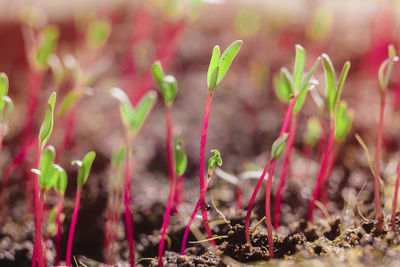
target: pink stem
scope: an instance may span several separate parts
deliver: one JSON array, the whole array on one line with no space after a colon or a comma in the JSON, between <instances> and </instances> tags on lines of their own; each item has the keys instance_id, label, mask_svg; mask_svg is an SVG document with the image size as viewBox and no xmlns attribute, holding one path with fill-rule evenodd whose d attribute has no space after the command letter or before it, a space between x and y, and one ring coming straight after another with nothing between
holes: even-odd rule
<instances>
[{"instance_id":1,"label":"pink stem","mask_svg":"<svg viewBox=\"0 0 400 267\"><path fill-rule=\"evenodd\" d=\"M63 194L62 196L60 196L57 207L57 215L56 219L57 229L55 244L56 254L55 265L58 266L60 265L61 257L60 247L62 230L61 216L63 208L64 196Z\"/></svg>"},{"instance_id":2,"label":"pink stem","mask_svg":"<svg viewBox=\"0 0 400 267\"><path fill-rule=\"evenodd\" d=\"M268 161L264 168L264 169L259 179L253 192L248 206L245 222L245 229L246 243L251 244L249 228L250 224L250 220L251 214L255 200L257 194L263 181L265 176L267 172L269 167L270 161Z\"/></svg>"},{"instance_id":3,"label":"pink stem","mask_svg":"<svg viewBox=\"0 0 400 267\"><path fill-rule=\"evenodd\" d=\"M171 112L171 108L167 106L166 111L166 126L167 136L166 140L167 156L167 160L168 168L170 183L170 190L166 209L164 215L162 227L161 232L161 239L159 243L158 250L158 266L163 266L162 258L164 253L166 231L168 226L174 198L176 182L175 180L174 165L174 156L172 148L172 131Z\"/></svg>"},{"instance_id":4,"label":"pink stem","mask_svg":"<svg viewBox=\"0 0 400 267\"><path fill-rule=\"evenodd\" d=\"M268 169L271 162L270 159L266 164L263 172L259 179L257 184L252 194L248 208L246 216L245 225L245 230L246 242L251 245L249 229L250 223L250 218L255 199L255 198L257 194ZM288 109L287 109L283 123L280 132L279 136L282 136L287 130L290 121L292 116L293 110L294 107L296 102L296 97L289 102L289 104Z\"/></svg>"},{"instance_id":5,"label":"pink stem","mask_svg":"<svg viewBox=\"0 0 400 267\"><path fill-rule=\"evenodd\" d=\"M203 191L201 190L204 186L204 180L205 176L204 174L205 162L204 157L205 159L205 150L208 124L210 111L213 97L213 93L209 93L207 96L204 119L203 124L201 139L200 151L199 168L200 193ZM201 197L201 203L200 203L202 214L203 222L208 238L213 238L213 236L210 227L208 223L208 216L207 211L205 205L204 197L205 196ZM214 246L216 246L215 241L211 239L210 243Z\"/></svg>"},{"instance_id":6,"label":"pink stem","mask_svg":"<svg viewBox=\"0 0 400 267\"><path fill-rule=\"evenodd\" d=\"M275 159L271 162L271 166L268 177L267 184L265 199L265 207L267 232L268 238L269 258L274 258L274 252L273 237L272 231L271 210L271 198L270 200L271 195L272 181L273 175L275 168L277 160Z\"/></svg>"},{"instance_id":7,"label":"pink stem","mask_svg":"<svg viewBox=\"0 0 400 267\"><path fill-rule=\"evenodd\" d=\"M322 190L321 194L319 198L319 199L323 204L327 203L329 197L328 194L328 187L330 178L336 161L338 150L338 148L335 144L339 144L336 141L334 144L332 151L331 159L328 166L326 174L323 179L322 189L323 188L326 190Z\"/></svg>"},{"instance_id":8,"label":"pink stem","mask_svg":"<svg viewBox=\"0 0 400 267\"><path fill-rule=\"evenodd\" d=\"M238 210L242 210L243 209L242 198L242 191L240 186L236 185L235 188L235 193L236 207Z\"/></svg>"},{"instance_id":9,"label":"pink stem","mask_svg":"<svg viewBox=\"0 0 400 267\"><path fill-rule=\"evenodd\" d=\"M78 215L79 206L80 202L81 194L82 187L80 186L79 185L76 193L75 202L71 224L69 232L67 247L66 260L66 266L70 267L69 266L71 265L71 261L72 247L74 233Z\"/></svg>"},{"instance_id":10,"label":"pink stem","mask_svg":"<svg viewBox=\"0 0 400 267\"><path fill-rule=\"evenodd\" d=\"M177 212L177 209L181 202L183 197L183 192L182 187L183 189L183 174L178 176L176 185L175 189L174 200L174 206L173 208L174 212Z\"/></svg>"},{"instance_id":11,"label":"pink stem","mask_svg":"<svg viewBox=\"0 0 400 267\"><path fill-rule=\"evenodd\" d=\"M283 187L284 189L288 169L290 162L290 158L293 147L295 137L296 133L297 123L297 119L293 118L291 122L289 133L289 137L286 146L285 156L283 164L282 169L279 186L276 194L274 212L274 224L276 230L280 227L280 216L281 206Z\"/></svg>"},{"instance_id":12,"label":"pink stem","mask_svg":"<svg viewBox=\"0 0 400 267\"><path fill-rule=\"evenodd\" d=\"M183 237L181 245L181 255L185 255L186 245L190 229L190 227L196 215L201 203L204 198L205 194L207 190L210 179L207 179L206 183L203 188L199 198L193 211L190 218L188 223L186 226Z\"/></svg>"},{"instance_id":13,"label":"pink stem","mask_svg":"<svg viewBox=\"0 0 400 267\"><path fill-rule=\"evenodd\" d=\"M381 95L380 112L378 128L376 144L375 164L374 187L374 198L376 213L376 217L378 222L377 225L377 230L381 232L383 231L383 217L381 204L380 193L380 184L379 180L380 168L380 155L382 143L382 132L384 116L384 111L386 99L386 90L381 91Z\"/></svg>"},{"instance_id":14,"label":"pink stem","mask_svg":"<svg viewBox=\"0 0 400 267\"><path fill-rule=\"evenodd\" d=\"M392 231L395 232L396 230L396 214L397 206L398 192L400 180L400 160L399 158L398 171L395 186L394 191L394 195L392 205L391 225Z\"/></svg>"},{"instance_id":15,"label":"pink stem","mask_svg":"<svg viewBox=\"0 0 400 267\"><path fill-rule=\"evenodd\" d=\"M334 142L335 128L335 123L334 119L331 119L330 127L330 131L328 143L323 159L318 176L317 177L316 183L312 196L308 212L307 220L311 222L313 221L313 211L315 206L315 202L319 197L322 187L323 178L327 170L329 160Z\"/></svg>"},{"instance_id":16,"label":"pink stem","mask_svg":"<svg viewBox=\"0 0 400 267\"><path fill-rule=\"evenodd\" d=\"M34 193L35 215L35 235L33 253L31 266L33 267L36 266L36 262L38 262L39 267L43 267L42 262L43 258L42 251L42 240L41 221L40 206L41 206L40 202L39 193L39 176L35 174L34 189L35 189ZM39 169L40 163L41 152L39 148L37 151L36 158L36 169Z\"/></svg>"},{"instance_id":17,"label":"pink stem","mask_svg":"<svg viewBox=\"0 0 400 267\"><path fill-rule=\"evenodd\" d=\"M126 235L128 240L129 250L129 258L130 266L135 266L134 242L134 239L133 234L134 234L131 210L130 211L131 201L130 190L131 186L130 177L131 173L130 166L130 146L128 143L127 148L126 165L125 169L124 186L124 195L125 215L125 219Z\"/></svg>"}]
</instances>

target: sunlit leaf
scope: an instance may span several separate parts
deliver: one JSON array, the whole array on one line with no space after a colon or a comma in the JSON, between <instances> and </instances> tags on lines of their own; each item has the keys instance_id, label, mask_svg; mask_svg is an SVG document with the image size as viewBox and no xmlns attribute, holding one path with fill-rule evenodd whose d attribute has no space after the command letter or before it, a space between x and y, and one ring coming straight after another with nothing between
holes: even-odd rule
<instances>
[{"instance_id":1,"label":"sunlit leaf","mask_svg":"<svg viewBox=\"0 0 400 267\"><path fill-rule=\"evenodd\" d=\"M55 157L55 148L52 146L47 146L43 151L40 161L40 170L39 183L40 187L48 190L52 185L52 179L53 173L52 175L53 169L53 164Z\"/></svg>"},{"instance_id":2,"label":"sunlit leaf","mask_svg":"<svg viewBox=\"0 0 400 267\"><path fill-rule=\"evenodd\" d=\"M146 95L142 97L142 98L138 104L135 108L135 113L132 121L130 130L135 133L139 131L143 124L153 107L155 103L157 98L157 94L153 91L149 91Z\"/></svg>"},{"instance_id":3,"label":"sunlit leaf","mask_svg":"<svg viewBox=\"0 0 400 267\"><path fill-rule=\"evenodd\" d=\"M157 61L153 64L152 69L152 74L154 79L159 87L161 87L161 85L165 76L165 74L162 68L160 61Z\"/></svg>"},{"instance_id":4,"label":"sunlit leaf","mask_svg":"<svg viewBox=\"0 0 400 267\"><path fill-rule=\"evenodd\" d=\"M53 92L49 98L46 110L44 119L40 129L39 136L39 145L40 149L42 149L50 137L51 136L54 124L54 109L56 98L56 93Z\"/></svg>"},{"instance_id":5,"label":"sunlit leaf","mask_svg":"<svg viewBox=\"0 0 400 267\"><path fill-rule=\"evenodd\" d=\"M282 68L281 71L281 76L278 85L276 89L276 93L279 99L284 102L289 102L293 95L293 81L292 77L290 73L286 68Z\"/></svg>"},{"instance_id":6,"label":"sunlit leaf","mask_svg":"<svg viewBox=\"0 0 400 267\"><path fill-rule=\"evenodd\" d=\"M304 69L306 58L306 53L303 47L302 46L297 44L295 47L296 51L296 55L293 73L293 86L294 86L293 90L294 92L298 93L300 92L302 88L300 87L301 85Z\"/></svg>"},{"instance_id":7,"label":"sunlit leaf","mask_svg":"<svg viewBox=\"0 0 400 267\"><path fill-rule=\"evenodd\" d=\"M216 89L217 85L218 76L219 72L219 66L217 66L214 70L211 76L209 84L209 88L210 92L212 92Z\"/></svg>"},{"instance_id":8,"label":"sunlit leaf","mask_svg":"<svg viewBox=\"0 0 400 267\"><path fill-rule=\"evenodd\" d=\"M96 153L92 151L88 153L87 153L82 161L73 161L72 163L73 165L77 165L81 168L79 168L78 177L78 186L82 187L86 182L88 178L92 164L95 158L96 154Z\"/></svg>"},{"instance_id":9,"label":"sunlit leaf","mask_svg":"<svg viewBox=\"0 0 400 267\"><path fill-rule=\"evenodd\" d=\"M326 96L327 104L329 111L331 115L331 117L334 113L336 102L336 76L334 68L332 63L328 55L327 54L323 54L322 56L324 69L325 73L326 91Z\"/></svg>"},{"instance_id":10,"label":"sunlit leaf","mask_svg":"<svg viewBox=\"0 0 400 267\"><path fill-rule=\"evenodd\" d=\"M216 45L213 50L212 56L210 62L207 75L207 84L209 89L211 90L211 78L216 69L219 65L220 55L220 49L218 45ZM218 74L218 71L217 72Z\"/></svg>"},{"instance_id":11,"label":"sunlit leaf","mask_svg":"<svg viewBox=\"0 0 400 267\"><path fill-rule=\"evenodd\" d=\"M53 164L54 174L55 174L55 178L53 186L58 193L60 194L64 194L67 187L68 179L67 175L64 169L60 166L56 164Z\"/></svg>"},{"instance_id":12,"label":"sunlit leaf","mask_svg":"<svg viewBox=\"0 0 400 267\"><path fill-rule=\"evenodd\" d=\"M288 139L288 135L289 134L285 133L284 134L277 139L276 139L272 145L271 152L271 159L273 160L278 158L281 154L282 153L286 143L287 137Z\"/></svg>"},{"instance_id":13,"label":"sunlit leaf","mask_svg":"<svg viewBox=\"0 0 400 267\"><path fill-rule=\"evenodd\" d=\"M224 51L219 60L219 70L217 82L217 87L221 82L222 80L225 76L233 60L239 51L243 43L243 41L242 40L238 40L234 42Z\"/></svg>"},{"instance_id":14,"label":"sunlit leaf","mask_svg":"<svg viewBox=\"0 0 400 267\"><path fill-rule=\"evenodd\" d=\"M179 137L176 137L174 141L174 145L175 167L176 173L177 175L181 175L185 172L187 165L187 158L185 153L183 144L182 137L178 136Z\"/></svg>"}]
</instances>

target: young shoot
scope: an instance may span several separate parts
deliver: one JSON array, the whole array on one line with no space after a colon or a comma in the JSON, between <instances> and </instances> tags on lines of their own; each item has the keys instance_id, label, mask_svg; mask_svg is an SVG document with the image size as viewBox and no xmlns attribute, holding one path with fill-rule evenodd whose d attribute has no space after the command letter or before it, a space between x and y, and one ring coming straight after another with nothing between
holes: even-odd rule
<instances>
[{"instance_id":1,"label":"young shoot","mask_svg":"<svg viewBox=\"0 0 400 267\"><path fill-rule=\"evenodd\" d=\"M125 92L118 88L113 88L110 90L111 96L120 101L120 110L121 118L125 128L126 134L125 164L124 183L124 191L125 221L126 235L128 240L129 250L129 261L131 266L135 266L133 229L132 216L130 208L131 202L130 190L131 186L131 165L132 143L136 135L141 128L155 103L157 95L154 91L149 91L140 101L135 108L133 108L129 99Z\"/></svg>"},{"instance_id":2,"label":"young shoot","mask_svg":"<svg viewBox=\"0 0 400 267\"><path fill-rule=\"evenodd\" d=\"M184 255L185 253L187 241L188 238L191 225L192 224L198 210L206 193L209 183L211 180L214 169L216 165L221 166L222 166L222 160L220 152L216 149L211 150L211 152L215 154L209 158L208 165L208 178L206 181L199 198L189 220L188 224L186 226L183 237L181 245L181 255Z\"/></svg>"},{"instance_id":3,"label":"young shoot","mask_svg":"<svg viewBox=\"0 0 400 267\"><path fill-rule=\"evenodd\" d=\"M167 228L169 223L169 219L172 208L174 197L176 185L175 172L174 168L173 143L172 129L171 108L174 99L177 93L177 89L178 87L176 79L171 75L165 75L160 63L161 62L157 62L153 64L152 71L152 75L164 97L164 102L166 107L165 111L166 119L166 151L167 157L168 171L170 183L170 190L166 207L163 219L163 222L161 230L161 239L159 243L158 254L158 266L163 266L162 257L164 253L165 237Z\"/></svg>"},{"instance_id":4,"label":"young shoot","mask_svg":"<svg viewBox=\"0 0 400 267\"><path fill-rule=\"evenodd\" d=\"M187 157L185 153L182 137L183 136L176 136L174 139L174 152L175 168L175 172L177 176L177 180L175 189L174 200L174 209L176 210L178 207L183 198L183 176L187 167Z\"/></svg>"},{"instance_id":5,"label":"young shoot","mask_svg":"<svg viewBox=\"0 0 400 267\"><path fill-rule=\"evenodd\" d=\"M316 180L316 184L313 192L312 197L309 208L307 217L308 221L312 222L313 218L313 213L315 205L315 201L321 196L321 190L326 190L326 188L323 188L324 178L328 171L331 158L332 151L335 139L337 114L339 106L342 89L350 68L350 62L347 61L344 65L338 80L336 78L336 73L332 63L328 55L326 54L322 54L322 59L325 75L326 97L326 102L329 113L330 123L330 130L329 135L328 142L322 161L318 175Z\"/></svg>"},{"instance_id":6,"label":"young shoot","mask_svg":"<svg viewBox=\"0 0 400 267\"><path fill-rule=\"evenodd\" d=\"M68 238L66 257L66 266L71 266L71 259L72 249L73 237L77 220L82 189L88 178L90 173L91 167L95 158L96 153L92 151L85 155L82 161L78 160L72 161L72 165L77 165L79 168L77 180L77 190L75 199L75 203Z\"/></svg>"},{"instance_id":7,"label":"young shoot","mask_svg":"<svg viewBox=\"0 0 400 267\"><path fill-rule=\"evenodd\" d=\"M239 51L241 47L243 42L241 40L237 40L230 45L223 53L220 57L220 49L218 45L214 47L208 70L207 77L208 92L206 101L205 110L202 129L200 146L199 165L199 176L200 196L203 191L205 175L204 173L205 165L205 151L207 135L207 131L210 112L213 96L216 89L218 87L225 76L232 62ZM208 217L204 199L200 199L200 205L202 212L203 223L207 234L209 239L213 237L211 230L208 223ZM212 239L210 244L215 245L215 243ZM185 227L188 229L189 226Z\"/></svg>"}]
</instances>

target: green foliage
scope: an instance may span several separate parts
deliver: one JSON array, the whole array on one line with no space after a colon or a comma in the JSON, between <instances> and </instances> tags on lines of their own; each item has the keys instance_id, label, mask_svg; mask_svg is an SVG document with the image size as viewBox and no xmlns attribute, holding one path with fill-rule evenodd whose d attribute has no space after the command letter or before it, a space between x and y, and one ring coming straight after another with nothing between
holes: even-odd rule
<instances>
[{"instance_id":1,"label":"green foliage","mask_svg":"<svg viewBox=\"0 0 400 267\"><path fill-rule=\"evenodd\" d=\"M123 162L125 155L126 150L125 147L121 147L118 151L115 152L112 156L111 162L112 166L120 166L124 163Z\"/></svg>"},{"instance_id":2,"label":"green foliage","mask_svg":"<svg viewBox=\"0 0 400 267\"><path fill-rule=\"evenodd\" d=\"M59 31L57 27L53 25L49 25L44 28L41 33L40 43L37 51L36 58L36 62L37 66L41 69L46 69L48 65L47 62L51 54L55 52L56 47L59 36Z\"/></svg>"},{"instance_id":3,"label":"green foliage","mask_svg":"<svg viewBox=\"0 0 400 267\"><path fill-rule=\"evenodd\" d=\"M94 49L98 49L102 47L106 42L110 34L111 30L111 26L110 22L106 20L97 19L93 21L92 21L89 26L86 35L86 40L89 47Z\"/></svg>"},{"instance_id":4,"label":"green foliage","mask_svg":"<svg viewBox=\"0 0 400 267\"><path fill-rule=\"evenodd\" d=\"M54 109L56 98L56 93L53 92L49 98L46 110L44 119L40 129L39 136L39 148L42 150L45 145L51 136L54 124Z\"/></svg>"},{"instance_id":5,"label":"green foliage","mask_svg":"<svg viewBox=\"0 0 400 267\"><path fill-rule=\"evenodd\" d=\"M239 51L243 43L242 39L234 42L225 50L220 57L220 50L218 45L214 47L207 74L207 82L210 92L213 92L218 86L221 82L225 76L232 62Z\"/></svg>"},{"instance_id":6,"label":"green foliage","mask_svg":"<svg viewBox=\"0 0 400 267\"><path fill-rule=\"evenodd\" d=\"M0 73L0 98L7 96L8 93L9 83L7 75L4 73ZM0 116L2 116L4 108L5 103L2 101L0 101Z\"/></svg>"},{"instance_id":7,"label":"green foliage","mask_svg":"<svg viewBox=\"0 0 400 267\"><path fill-rule=\"evenodd\" d=\"M158 61L157 61L153 64L152 69L152 75L164 97L165 104L169 106L171 105L177 93L178 86L175 77L171 75L165 75L160 62Z\"/></svg>"},{"instance_id":8,"label":"green foliage","mask_svg":"<svg viewBox=\"0 0 400 267\"><path fill-rule=\"evenodd\" d=\"M307 122L307 128L304 137L304 143L309 146L314 146L318 141L320 137L321 131L321 126L319 120L315 117L311 117Z\"/></svg>"},{"instance_id":9,"label":"green foliage","mask_svg":"<svg viewBox=\"0 0 400 267\"><path fill-rule=\"evenodd\" d=\"M334 116L337 104L339 103L342 89L348 73L350 66L350 62L347 61L344 65L339 78L339 82L336 84L336 75L335 70L331 61L327 54L323 54L322 56L324 69L325 73L326 89L326 99L329 112L332 118Z\"/></svg>"},{"instance_id":10,"label":"green foliage","mask_svg":"<svg viewBox=\"0 0 400 267\"><path fill-rule=\"evenodd\" d=\"M184 149L182 138L181 136L177 136L174 140L174 148L175 166L175 170L177 175L181 175L185 172L187 165L187 158Z\"/></svg>"},{"instance_id":11,"label":"green foliage","mask_svg":"<svg viewBox=\"0 0 400 267\"><path fill-rule=\"evenodd\" d=\"M53 180L53 164L55 157L55 148L52 146L47 146L43 151L40 162L40 167L39 183L40 187L49 190L53 183L52 178Z\"/></svg>"},{"instance_id":12,"label":"green foliage","mask_svg":"<svg viewBox=\"0 0 400 267\"><path fill-rule=\"evenodd\" d=\"M288 139L288 135L289 134L285 133L284 134L277 139L276 139L272 145L271 152L271 159L274 160L278 158L281 154L282 153L286 143L287 137Z\"/></svg>"},{"instance_id":13,"label":"green foliage","mask_svg":"<svg viewBox=\"0 0 400 267\"><path fill-rule=\"evenodd\" d=\"M56 117L57 119L61 118L81 99L88 93L82 90L72 90L68 92L63 99L57 110Z\"/></svg>"},{"instance_id":14,"label":"green foliage","mask_svg":"<svg viewBox=\"0 0 400 267\"><path fill-rule=\"evenodd\" d=\"M88 178L92 164L95 158L96 154L94 151L90 151L92 152L87 153L82 161L78 160L72 161L73 166L74 165L77 165L81 168L79 168L78 177L78 186L81 187L85 184Z\"/></svg>"},{"instance_id":15,"label":"green foliage","mask_svg":"<svg viewBox=\"0 0 400 267\"><path fill-rule=\"evenodd\" d=\"M292 84L293 86L293 80L292 76L287 68L283 67L281 70L281 76L276 88L276 93L279 99L283 102L289 102L293 96L293 89Z\"/></svg>"},{"instance_id":16,"label":"green foliage","mask_svg":"<svg viewBox=\"0 0 400 267\"><path fill-rule=\"evenodd\" d=\"M60 166L56 164L53 164L54 174L56 177L56 179L54 179L54 183L53 186L58 193L62 195L64 194L67 186L68 178L66 173L64 169Z\"/></svg>"},{"instance_id":17,"label":"green foliage","mask_svg":"<svg viewBox=\"0 0 400 267\"><path fill-rule=\"evenodd\" d=\"M298 45L295 45L296 53L294 68L293 73L293 86L294 92L298 93L303 89L301 88L300 88L305 65L306 55L304 48L300 45L296 44Z\"/></svg>"},{"instance_id":18,"label":"green foliage","mask_svg":"<svg viewBox=\"0 0 400 267\"><path fill-rule=\"evenodd\" d=\"M135 108L135 110L132 106L129 99L125 93L120 89L115 87L110 90L111 96L119 100L120 104L120 111L122 120L126 128L127 128L128 134L132 139L140 129L144 122L154 105L157 97L156 93L154 91L150 91L144 96L142 98Z\"/></svg>"},{"instance_id":19,"label":"green foliage","mask_svg":"<svg viewBox=\"0 0 400 267\"><path fill-rule=\"evenodd\" d=\"M9 83L7 75L4 73L0 73L0 116L1 122L3 126L7 124L10 116L13 111L13 106L14 108L13 102L10 97L7 96L9 87Z\"/></svg>"},{"instance_id":20,"label":"green foliage","mask_svg":"<svg viewBox=\"0 0 400 267\"><path fill-rule=\"evenodd\" d=\"M347 106L345 102L341 101L338 106L336 114L335 127L335 139L339 142L343 142L351 127L353 120L353 116L354 118L353 112L347 110Z\"/></svg>"},{"instance_id":21,"label":"green foliage","mask_svg":"<svg viewBox=\"0 0 400 267\"><path fill-rule=\"evenodd\" d=\"M393 67L394 62L396 62L400 59L396 56L396 51L393 45L392 44L388 46L388 59L385 60L381 65L378 72L378 76L380 87L382 92L386 90L390 77Z\"/></svg>"},{"instance_id":22,"label":"green foliage","mask_svg":"<svg viewBox=\"0 0 400 267\"><path fill-rule=\"evenodd\" d=\"M222 159L220 153L217 149L214 149L210 151L215 154L209 158L208 165L208 171L210 174L214 170L216 163L218 166L222 166Z\"/></svg>"}]
</instances>

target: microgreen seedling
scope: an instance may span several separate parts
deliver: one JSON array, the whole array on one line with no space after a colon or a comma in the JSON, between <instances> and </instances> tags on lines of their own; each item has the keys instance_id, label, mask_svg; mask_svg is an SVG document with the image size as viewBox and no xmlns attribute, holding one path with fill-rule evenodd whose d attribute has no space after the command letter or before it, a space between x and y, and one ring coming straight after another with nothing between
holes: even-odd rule
<instances>
[{"instance_id":1,"label":"microgreen seedling","mask_svg":"<svg viewBox=\"0 0 400 267\"><path fill-rule=\"evenodd\" d=\"M131 165L132 143L136 135L141 128L145 120L149 114L155 103L157 94L153 91L149 91L140 101L135 108L133 108L129 99L125 92L118 88L113 88L110 90L111 96L120 101L120 109L121 119L124 125L126 133L126 144L125 163L124 186L125 223L126 232L129 248L129 261L131 266L135 266L134 248L133 229L132 216L130 208L131 202L130 190L131 186L130 178L131 174Z\"/></svg>"},{"instance_id":2,"label":"microgreen seedling","mask_svg":"<svg viewBox=\"0 0 400 267\"><path fill-rule=\"evenodd\" d=\"M66 266L71 266L71 261L72 245L75 228L77 220L82 189L87 180L89 176L92 165L96 155L95 152L91 151L85 155L82 161L78 160L72 161L72 165L77 165L79 168L77 180L77 190L75 199L75 203L71 223L68 239L67 249L66 256Z\"/></svg>"},{"instance_id":3,"label":"microgreen seedling","mask_svg":"<svg viewBox=\"0 0 400 267\"><path fill-rule=\"evenodd\" d=\"M152 75L164 97L164 102L166 107L165 111L166 119L166 151L167 157L168 171L170 183L170 190L166 207L163 219L163 222L161 230L161 239L159 243L158 254L158 266L163 266L162 257L164 253L165 237L167 228L169 223L169 219L172 208L175 193L176 189L176 185L173 149L172 145L173 141L172 132L171 106L176 95L178 87L176 79L171 75L165 75L160 62L153 63L152 71Z\"/></svg>"},{"instance_id":4,"label":"microgreen seedling","mask_svg":"<svg viewBox=\"0 0 400 267\"><path fill-rule=\"evenodd\" d=\"M174 200L174 204L175 210L177 209L183 197L182 195L183 193L183 176L187 167L187 157L185 153L182 137L181 136L177 136L174 140L174 150L175 168L175 172L177 176L177 180L175 190Z\"/></svg>"},{"instance_id":5,"label":"microgreen seedling","mask_svg":"<svg viewBox=\"0 0 400 267\"><path fill-rule=\"evenodd\" d=\"M335 139L336 127L336 118L341 118L342 119L341 115L338 116L338 109L342 109L340 106L340 98L343 86L348 74L350 67L350 62L347 61L344 65L338 80L336 78L336 73L332 63L328 55L323 53L322 60L325 74L326 98L326 103L328 108L330 121L330 131L327 145L322 161L316 182L309 208L307 217L308 221L312 222L313 218L313 211L315 206L315 202L321 195L321 190L324 190L323 185L326 176L329 168L329 164ZM341 128L342 128L342 122L339 122ZM338 131L342 131L344 129L339 129ZM339 111L342 112L343 110Z\"/></svg>"},{"instance_id":6,"label":"microgreen seedling","mask_svg":"<svg viewBox=\"0 0 400 267\"><path fill-rule=\"evenodd\" d=\"M181 245L181 255L184 255L185 253L187 241L189 235L190 227L201 204L204 199L209 183L211 180L214 169L216 165L221 166L222 166L222 160L220 152L216 149L211 150L211 152L215 154L209 158L208 165L208 177L203 188L199 198L188 222L185 229Z\"/></svg>"}]
</instances>

